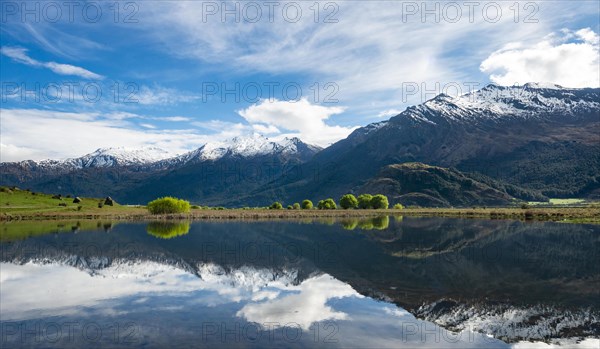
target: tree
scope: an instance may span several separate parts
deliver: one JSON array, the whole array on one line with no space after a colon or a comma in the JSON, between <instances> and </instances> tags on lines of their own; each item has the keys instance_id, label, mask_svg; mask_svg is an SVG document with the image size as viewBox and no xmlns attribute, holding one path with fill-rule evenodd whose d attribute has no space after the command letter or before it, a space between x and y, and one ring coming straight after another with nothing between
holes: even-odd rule
<instances>
[{"instance_id":1,"label":"tree","mask_svg":"<svg viewBox=\"0 0 600 349\"><path fill-rule=\"evenodd\" d=\"M182 213L186 213L190 211L190 204L188 201L172 197L164 197L152 201L148 203L147 208L151 214L165 214Z\"/></svg>"},{"instance_id":2,"label":"tree","mask_svg":"<svg viewBox=\"0 0 600 349\"><path fill-rule=\"evenodd\" d=\"M340 202L340 206L344 209L356 208L358 205L358 201L354 195L350 194L346 194L341 197Z\"/></svg>"},{"instance_id":3,"label":"tree","mask_svg":"<svg viewBox=\"0 0 600 349\"><path fill-rule=\"evenodd\" d=\"M371 199L372 201L372 195L368 194L362 194L357 197L358 204L358 208L363 209L367 209L372 208Z\"/></svg>"},{"instance_id":4,"label":"tree","mask_svg":"<svg viewBox=\"0 0 600 349\"><path fill-rule=\"evenodd\" d=\"M378 195L373 196L371 200L371 204L372 208L377 209L387 209L389 206L388 198L384 195L380 194L376 194Z\"/></svg>"},{"instance_id":5,"label":"tree","mask_svg":"<svg viewBox=\"0 0 600 349\"><path fill-rule=\"evenodd\" d=\"M299 210L301 208L299 203L294 203L293 205L293 209L295 210Z\"/></svg>"},{"instance_id":6,"label":"tree","mask_svg":"<svg viewBox=\"0 0 600 349\"><path fill-rule=\"evenodd\" d=\"M288 210L292 210L293 209L292 205L288 205L287 208Z\"/></svg>"},{"instance_id":7,"label":"tree","mask_svg":"<svg viewBox=\"0 0 600 349\"><path fill-rule=\"evenodd\" d=\"M321 200L318 203L318 209L324 210L335 209L337 208L337 206L335 202L332 198L327 198L329 199Z\"/></svg>"},{"instance_id":8,"label":"tree","mask_svg":"<svg viewBox=\"0 0 600 349\"><path fill-rule=\"evenodd\" d=\"M268 208L270 209L279 210L283 208L282 204L279 202L275 202Z\"/></svg>"},{"instance_id":9,"label":"tree","mask_svg":"<svg viewBox=\"0 0 600 349\"><path fill-rule=\"evenodd\" d=\"M393 207L393 209L400 210L404 209L404 206L402 204L398 203L396 203Z\"/></svg>"},{"instance_id":10,"label":"tree","mask_svg":"<svg viewBox=\"0 0 600 349\"><path fill-rule=\"evenodd\" d=\"M307 200L303 200L301 206L302 209L311 209L313 208L313 204L311 200L305 199Z\"/></svg>"}]
</instances>

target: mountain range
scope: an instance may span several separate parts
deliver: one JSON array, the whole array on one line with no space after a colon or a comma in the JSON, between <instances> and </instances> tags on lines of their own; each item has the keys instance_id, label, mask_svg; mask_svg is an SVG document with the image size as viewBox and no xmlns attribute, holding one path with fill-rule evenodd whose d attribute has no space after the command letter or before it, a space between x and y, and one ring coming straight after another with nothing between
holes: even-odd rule
<instances>
[{"instance_id":1,"label":"mountain range","mask_svg":"<svg viewBox=\"0 0 600 349\"><path fill-rule=\"evenodd\" d=\"M40 191L69 193L85 196L111 196L124 203L144 203L161 195L174 195L207 205L244 206L266 205L273 201L296 202L306 198L316 200L328 197L338 198L345 193L380 192L403 204L430 206L505 205L517 200L544 200L548 197L600 197L600 88L572 89L550 84L527 84L513 87L489 85L477 91L457 97L442 94L417 106L412 106L390 119L358 128L346 138L324 149L303 142L297 138L273 141L257 134L209 144L182 155L174 156L158 148L135 149L119 148L101 149L78 158L65 160L25 161L0 164L1 184L25 187Z\"/></svg>"}]
</instances>

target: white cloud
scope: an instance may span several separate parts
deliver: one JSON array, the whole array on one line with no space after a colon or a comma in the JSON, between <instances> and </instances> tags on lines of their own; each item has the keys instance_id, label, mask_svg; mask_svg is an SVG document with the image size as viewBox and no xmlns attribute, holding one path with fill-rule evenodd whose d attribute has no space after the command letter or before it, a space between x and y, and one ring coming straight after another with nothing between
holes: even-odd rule
<instances>
[{"instance_id":1,"label":"white cloud","mask_svg":"<svg viewBox=\"0 0 600 349\"><path fill-rule=\"evenodd\" d=\"M187 117L179 116L172 116L168 117L154 117L151 119L157 120L175 122L184 122L191 121L191 119Z\"/></svg>"},{"instance_id":2,"label":"white cloud","mask_svg":"<svg viewBox=\"0 0 600 349\"><path fill-rule=\"evenodd\" d=\"M218 14L203 21L203 9L200 3L182 2L175 4L154 3L147 8L149 15L142 24L169 54L215 64L212 69L221 69L233 74L247 74L252 71L279 74L300 73L302 83L308 80L307 84L334 82L340 87L336 96L343 104L351 107L354 114L359 107L364 114L376 115L381 109L373 107L374 102L397 100L390 106L397 107L405 83L426 83L430 90L437 83L486 82L478 70L479 64L502 43L526 40L551 32L555 23L563 23L598 10L593 4L559 2L539 7L534 16L539 22L534 25L524 22L523 13L517 22L509 2L496 3L502 10L503 16L493 24L482 15L484 4L475 5L473 22L469 18L469 9L461 4L462 16L456 24L446 20L434 21L434 15L427 15L426 21L422 19L423 5L429 9L437 5L445 7L443 3L414 3L419 8L416 14L404 20L405 2L362 1L337 3L336 23L323 23L325 13L321 12L321 19L315 23L312 10L308 8L313 3L302 3L303 15L298 23L288 23L276 12L274 21L269 21L266 15L256 23L221 21ZM417 94L402 103L411 104L423 102Z\"/></svg>"},{"instance_id":3,"label":"white cloud","mask_svg":"<svg viewBox=\"0 0 600 349\"><path fill-rule=\"evenodd\" d=\"M355 127L329 126L324 122L333 115L342 113L345 109L344 107L328 107L312 104L304 98L298 101L263 100L256 104L252 105L245 109L239 110L238 114L244 118L253 127L257 125L259 129L271 131L278 130L284 130L290 133L285 136L297 136L305 142L322 146L326 146L345 137L355 129Z\"/></svg>"},{"instance_id":4,"label":"white cloud","mask_svg":"<svg viewBox=\"0 0 600 349\"><path fill-rule=\"evenodd\" d=\"M49 69L55 73L60 75L77 76L87 79L103 79L103 76L97 74L83 68L67 64L52 62L43 62L33 59L27 55L27 49L18 47L10 47L4 46L0 48L0 53L12 59L16 62L35 67L43 67Z\"/></svg>"},{"instance_id":5,"label":"white cloud","mask_svg":"<svg viewBox=\"0 0 600 349\"><path fill-rule=\"evenodd\" d=\"M142 105L171 105L183 102L188 102L195 101L201 97L183 93L175 89L158 86L151 87L147 86L141 86L138 91L132 91L131 99Z\"/></svg>"},{"instance_id":6,"label":"white cloud","mask_svg":"<svg viewBox=\"0 0 600 349\"><path fill-rule=\"evenodd\" d=\"M73 113L33 109L0 109L2 120L0 124L0 133L2 137L1 162L18 161L27 159L40 160L49 158L56 159L61 159L80 156L102 147L112 147L119 146L133 148L139 148L153 146L164 149L174 154L181 153L194 149L205 143L238 135L242 131L231 127L226 130L218 130L211 134L200 134L194 129L184 129L166 130L146 128L142 129L128 119L133 118L145 119L145 117L129 113L114 113L110 114L92 113Z\"/></svg>"},{"instance_id":7,"label":"white cloud","mask_svg":"<svg viewBox=\"0 0 600 349\"><path fill-rule=\"evenodd\" d=\"M510 43L503 48L494 52L482 62L480 68L482 72L491 73L490 78L493 82L503 85L523 84L530 82L551 82L567 87L600 87L600 55L598 35L589 28L585 28L574 32L565 29L559 34L552 34L545 37L540 41L532 45L527 45L521 42Z\"/></svg>"},{"instance_id":8,"label":"white cloud","mask_svg":"<svg viewBox=\"0 0 600 349\"><path fill-rule=\"evenodd\" d=\"M393 109L388 109L380 112L377 116L378 117L385 117L387 118L395 116L401 113L402 111L398 109L395 109L391 108Z\"/></svg>"},{"instance_id":9,"label":"white cloud","mask_svg":"<svg viewBox=\"0 0 600 349\"><path fill-rule=\"evenodd\" d=\"M335 310L326 303L336 298L354 297L363 298L352 287L328 275L321 275L305 280L295 288L300 292L257 303L249 303L238 311L237 315L249 321L261 324L270 323L296 324L307 332L313 323L329 320L349 320L348 314Z\"/></svg>"}]
</instances>

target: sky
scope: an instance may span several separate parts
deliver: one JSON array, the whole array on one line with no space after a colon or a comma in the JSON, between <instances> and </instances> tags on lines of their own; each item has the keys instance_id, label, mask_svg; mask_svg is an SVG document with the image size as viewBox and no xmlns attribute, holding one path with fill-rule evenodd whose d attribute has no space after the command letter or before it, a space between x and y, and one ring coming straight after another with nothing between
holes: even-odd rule
<instances>
[{"instance_id":1,"label":"sky","mask_svg":"<svg viewBox=\"0 0 600 349\"><path fill-rule=\"evenodd\" d=\"M549 82L573 88L600 87L599 36L600 2L596 1L424 1L161 1L1 1L0 78L1 87L0 128L0 161L59 159L81 156L98 148L115 147L137 148L155 146L178 155L207 143L256 133L275 140L290 136L325 147L345 137L356 128L394 116L409 106L421 103L440 93L463 94L491 83L510 85L532 82Z\"/></svg>"}]
</instances>

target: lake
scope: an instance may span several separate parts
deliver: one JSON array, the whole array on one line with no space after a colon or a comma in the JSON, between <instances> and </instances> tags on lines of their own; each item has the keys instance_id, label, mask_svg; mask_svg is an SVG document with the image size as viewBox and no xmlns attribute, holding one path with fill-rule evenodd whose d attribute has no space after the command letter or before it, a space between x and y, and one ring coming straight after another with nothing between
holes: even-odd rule
<instances>
[{"instance_id":1,"label":"lake","mask_svg":"<svg viewBox=\"0 0 600 349\"><path fill-rule=\"evenodd\" d=\"M131 348L260 347L323 347L498 348L546 348L552 346L598 348L600 344L600 273L599 268L600 226L492 220L402 217L368 219L228 222L113 222L105 221L39 222L10 222L1 224L0 305L2 347L62 348L79 347Z\"/></svg>"}]
</instances>

